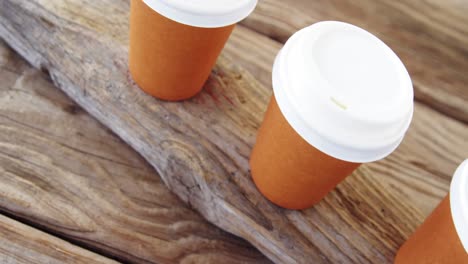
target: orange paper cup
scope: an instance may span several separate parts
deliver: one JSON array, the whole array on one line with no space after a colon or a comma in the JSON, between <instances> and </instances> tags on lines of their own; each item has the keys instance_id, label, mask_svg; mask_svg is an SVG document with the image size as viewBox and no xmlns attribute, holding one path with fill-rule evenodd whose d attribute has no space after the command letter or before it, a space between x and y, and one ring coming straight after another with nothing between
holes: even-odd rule
<instances>
[{"instance_id":1,"label":"orange paper cup","mask_svg":"<svg viewBox=\"0 0 468 264\"><path fill-rule=\"evenodd\" d=\"M219 55L237 22L245 17L252 11L256 4L257 0L244 0L240 1L228 0L217 1L211 0L199 1L195 4L190 1L178 0L131 0L129 67L133 78L140 88L149 94L160 99L174 101L187 99L197 94L201 90L209 75Z\"/></svg>"},{"instance_id":2,"label":"orange paper cup","mask_svg":"<svg viewBox=\"0 0 468 264\"><path fill-rule=\"evenodd\" d=\"M453 178L449 194L419 228L398 251L395 261L396 264L422 264L435 263L442 264L446 263L461 264L468 263L468 160L466 160L457 170Z\"/></svg>"},{"instance_id":3,"label":"orange paper cup","mask_svg":"<svg viewBox=\"0 0 468 264\"><path fill-rule=\"evenodd\" d=\"M320 201L325 195L347 176L353 172L360 164L345 161L331 157L310 145L294 130L282 114L274 97L272 97L262 125L258 132L257 141L252 153L250 162L253 179L258 188L264 196L277 205L291 209L301 209L309 207Z\"/></svg>"},{"instance_id":4,"label":"orange paper cup","mask_svg":"<svg viewBox=\"0 0 468 264\"><path fill-rule=\"evenodd\" d=\"M360 28L342 22L328 21L318 23L299 31L291 37L277 56L273 69L273 96L258 134L250 161L252 176L257 187L264 196L277 205L291 209L305 209L317 203L339 183L362 163L375 161L384 158L395 150L402 140L411 122L413 111L413 90L409 75L399 58L379 39Z\"/></svg>"}]
</instances>

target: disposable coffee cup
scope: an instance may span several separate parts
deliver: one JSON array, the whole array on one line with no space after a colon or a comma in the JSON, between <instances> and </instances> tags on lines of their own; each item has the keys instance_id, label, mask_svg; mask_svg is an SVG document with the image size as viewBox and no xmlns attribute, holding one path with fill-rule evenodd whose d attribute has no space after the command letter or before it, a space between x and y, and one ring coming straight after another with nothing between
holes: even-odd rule
<instances>
[{"instance_id":1,"label":"disposable coffee cup","mask_svg":"<svg viewBox=\"0 0 468 264\"><path fill-rule=\"evenodd\" d=\"M257 136L257 140L250 159L251 170L254 181L260 192L268 199L279 206L291 209L304 209L316 204L339 183L355 170L360 164L379 160L390 154L399 146L410 124L413 113L413 90L411 80L405 66L393 51L374 35L358 27L343 22L327 21L317 23L301 30L292 36L278 54L273 67L273 89L274 93Z\"/></svg>"},{"instance_id":2,"label":"disposable coffee cup","mask_svg":"<svg viewBox=\"0 0 468 264\"><path fill-rule=\"evenodd\" d=\"M212 68L231 33L236 23L249 15L255 8L258 0L131 0L129 66L131 75L140 88L149 94L160 99L174 101L187 99L197 94L202 88L208 78Z\"/></svg>"},{"instance_id":3,"label":"disposable coffee cup","mask_svg":"<svg viewBox=\"0 0 468 264\"><path fill-rule=\"evenodd\" d=\"M396 264L417 264L436 263L443 264L447 263L460 264L468 263L468 158L458 168L453 176L449 194L443 200L433 212L419 228L404 244L398 251L395 261Z\"/></svg>"}]
</instances>

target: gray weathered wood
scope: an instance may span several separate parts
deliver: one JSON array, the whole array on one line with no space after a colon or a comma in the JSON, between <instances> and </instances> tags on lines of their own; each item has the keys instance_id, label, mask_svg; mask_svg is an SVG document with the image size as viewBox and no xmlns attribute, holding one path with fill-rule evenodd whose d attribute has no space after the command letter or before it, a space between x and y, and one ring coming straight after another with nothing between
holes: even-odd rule
<instances>
[{"instance_id":1,"label":"gray weathered wood","mask_svg":"<svg viewBox=\"0 0 468 264\"><path fill-rule=\"evenodd\" d=\"M47 234L4 216L0 214L0 263L5 264L29 264L34 263L41 264L45 263L52 264L68 263L85 264L93 263L102 264L118 264L112 260L88 251L53 236Z\"/></svg>"},{"instance_id":2,"label":"gray weathered wood","mask_svg":"<svg viewBox=\"0 0 468 264\"><path fill-rule=\"evenodd\" d=\"M263 263L269 261L246 242L216 228L190 209L168 190L155 171L139 155L67 97L48 80L44 74L34 69L0 41L0 210L23 220L32 225L98 252L130 263L172 263L176 262L223 263ZM13 257L11 251L1 251L0 259ZM14 254L16 259L24 258L23 254L19 248ZM39 246L38 252L47 253Z\"/></svg>"}]
</instances>

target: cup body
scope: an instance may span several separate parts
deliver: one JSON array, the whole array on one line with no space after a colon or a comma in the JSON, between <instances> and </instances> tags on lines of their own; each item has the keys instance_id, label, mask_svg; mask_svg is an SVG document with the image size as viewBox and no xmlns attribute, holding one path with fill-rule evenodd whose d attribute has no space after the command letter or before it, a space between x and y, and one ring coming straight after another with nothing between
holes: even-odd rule
<instances>
[{"instance_id":1,"label":"cup body","mask_svg":"<svg viewBox=\"0 0 468 264\"><path fill-rule=\"evenodd\" d=\"M464 263L468 263L468 158L457 169L452 179L449 193L442 201L434 211L407 241L403 245L399 250L395 259L395 264L404 264L449 263L459 264Z\"/></svg>"},{"instance_id":2,"label":"cup body","mask_svg":"<svg viewBox=\"0 0 468 264\"><path fill-rule=\"evenodd\" d=\"M399 250L394 263L397 264L416 264L439 263L468 263L468 255L464 248L454 225L450 207L450 199L448 195L417 230L405 243Z\"/></svg>"},{"instance_id":3,"label":"cup body","mask_svg":"<svg viewBox=\"0 0 468 264\"><path fill-rule=\"evenodd\" d=\"M312 206L317 203L340 182L361 164L344 161L334 158L318 150L307 142L293 129L281 112L274 95L272 96L262 124L257 135L257 140L251 155L250 163L253 180L261 193L272 202L282 207L290 209L304 209Z\"/></svg>"},{"instance_id":4,"label":"cup body","mask_svg":"<svg viewBox=\"0 0 468 264\"><path fill-rule=\"evenodd\" d=\"M197 94L202 88L209 76L212 68L231 33L235 24L219 27L196 27L180 23L161 15L141 0L131 0L129 66L132 77L142 90L151 95L160 99L174 101L187 99Z\"/></svg>"}]
</instances>

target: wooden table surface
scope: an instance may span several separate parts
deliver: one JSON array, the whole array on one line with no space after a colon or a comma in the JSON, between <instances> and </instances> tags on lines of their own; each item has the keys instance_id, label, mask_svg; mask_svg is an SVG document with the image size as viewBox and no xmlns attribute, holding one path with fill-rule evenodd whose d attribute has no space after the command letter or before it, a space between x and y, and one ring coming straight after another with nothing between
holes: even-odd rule
<instances>
[{"instance_id":1,"label":"wooden table surface","mask_svg":"<svg viewBox=\"0 0 468 264\"><path fill-rule=\"evenodd\" d=\"M46 74L35 70L1 41L0 50L0 229L3 238L0 242L0 263L111 263L117 261L136 263L150 263L197 262L204 263L269 262L264 256L246 242L212 225L169 191L152 167L114 134L91 117L88 113L53 86ZM366 165L365 170L354 175L354 182L365 182L361 176L370 171L384 188L415 210L411 218L415 221L406 225L401 233L406 237L431 211L447 192L452 174L458 163L468 156L468 19L465 15L468 11L468 4L463 1L314 1L298 0L292 1L262 0L253 15L237 27L225 49L221 62L229 60L247 70L265 87L271 87L271 67L274 57L286 39L296 30L319 20L342 20L361 26L376 34L394 49L408 67L415 86L416 96L415 118L407 137L397 152L383 161ZM340 242L338 233L329 249L320 248L326 262L358 262L359 258L352 253L363 249L334 249ZM261 247L259 242L244 235L272 259L278 261L282 258ZM395 242L388 238L392 248L404 241L404 236ZM6 10L10 1L1 0L0 9ZM303 215L317 221L313 212ZM322 235L312 230L308 235L312 237ZM213 220L201 210L202 214L217 225L224 227ZM336 260L327 255L339 252ZM17 47L21 52L34 47ZM346 182L339 190L348 191ZM4 20L0 20L0 27L7 27ZM346 209L361 210L354 206ZM401 214L409 214L403 208ZM377 260L365 259L371 263Z\"/></svg>"}]
</instances>

